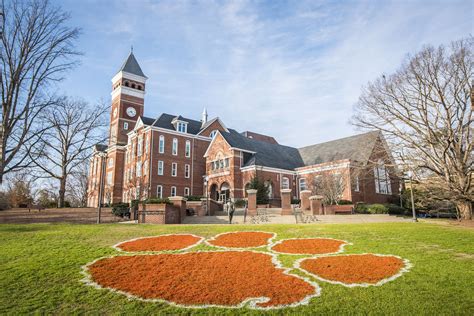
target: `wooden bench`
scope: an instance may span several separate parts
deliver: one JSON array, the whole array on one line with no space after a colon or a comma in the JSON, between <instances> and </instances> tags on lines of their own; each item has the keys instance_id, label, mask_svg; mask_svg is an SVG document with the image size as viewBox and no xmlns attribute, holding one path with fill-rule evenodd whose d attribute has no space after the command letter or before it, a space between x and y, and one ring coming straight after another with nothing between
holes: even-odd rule
<instances>
[{"instance_id":1,"label":"wooden bench","mask_svg":"<svg viewBox=\"0 0 474 316\"><path fill-rule=\"evenodd\" d=\"M28 209L30 213L31 211L31 209L37 209L39 213L42 210L46 209L45 208L38 204L39 205L31 204L29 206L28 204Z\"/></svg>"}]
</instances>

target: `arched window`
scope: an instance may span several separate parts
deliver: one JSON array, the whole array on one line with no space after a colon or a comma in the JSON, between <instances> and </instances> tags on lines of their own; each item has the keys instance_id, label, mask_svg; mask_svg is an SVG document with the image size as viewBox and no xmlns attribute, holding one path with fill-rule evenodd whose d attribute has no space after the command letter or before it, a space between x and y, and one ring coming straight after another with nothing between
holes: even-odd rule
<instances>
[{"instance_id":1,"label":"arched window","mask_svg":"<svg viewBox=\"0 0 474 316\"><path fill-rule=\"evenodd\" d=\"M213 130L210 134L209 137L214 138L214 137L217 133L217 130Z\"/></svg>"},{"instance_id":2,"label":"arched window","mask_svg":"<svg viewBox=\"0 0 474 316\"><path fill-rule=\"evenodd\" d=\"M374 172L375 186L376 193L385 194L392 194L391 186L391 182L388 170L386 168L383 160L381 159L380 159L377 164L374 168Z\"/></svg>"},{"instance_id":3,"label":"arched window","mask_svg":"<svg viewBox=\"0 0 474 316\"><path fill-rule=\"evenodd\" d=\"M129 82L127 81L125 81L124 84L126 87L129 87Z\"/></svg>"},{"instance_id":4,"label":"arched window","mask_svg":"<svg viewBox=\"0 0 474 316\"><path fill-rule=\"evenodd\" d=\"M132 83L131 88L135 88L136 87L135 83Z\"/></svg>"},{"instance_id":5,"label":"arched window","mask_svg":"<svg viewBox=\"0 0 474 316\"><path fill-rule=\"evenodd\" d=\"M286 177L282 177L282 189L289 189L290 187L289 180L290 179Z\"/></svg>"},{"instance_id":6,"label":"arched window","mask_svg":"<svg viewBox=\"0 0 474 316\"><path fill-rule=\"evenodd\" d=\"M142 90L142 86L141 85L137 85L137 89L140 90Z\"/></svg>"}]
</instances>

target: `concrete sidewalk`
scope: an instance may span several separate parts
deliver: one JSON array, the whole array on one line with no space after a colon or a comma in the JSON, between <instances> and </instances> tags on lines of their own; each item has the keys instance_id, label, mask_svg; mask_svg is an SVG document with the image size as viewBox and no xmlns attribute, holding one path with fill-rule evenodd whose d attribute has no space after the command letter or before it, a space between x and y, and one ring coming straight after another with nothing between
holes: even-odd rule
<instances>
[{"instance_id":1,"label":"concrete sidewalk","mask_svg":"<svg viewBox=\"0 0 474 316\"><path fill-rule=\"evenodd\" d=\"M360 214L356 215L317 215L317 221L313 224L333 224L372 223L397 222L412 222L410 217L393 216L386 214L376 214L372 215ZM196 216L186 217L182 224L228 224L228 217L224 214L219 216L204 216L200 217ZM295 216L291 215L268 215L269 222L258 224L296 224ZM234 216L233 220L233 224L244 224L244 219L243 215L239 214ZM246 224L251 224L250 217L246 217Z\"/></svg>"}]
</instances>

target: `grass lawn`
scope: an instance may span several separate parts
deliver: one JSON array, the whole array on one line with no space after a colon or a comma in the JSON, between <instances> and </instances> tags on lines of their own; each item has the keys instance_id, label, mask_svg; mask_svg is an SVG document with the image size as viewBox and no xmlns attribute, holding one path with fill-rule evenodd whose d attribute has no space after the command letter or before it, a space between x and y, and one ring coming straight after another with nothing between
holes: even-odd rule
<instances>
[{"instance_id":1,"label":"grass lawn","mask_svg":"<svg viewBox=\"0 0 474 316\"><path fill-rule=\"evenodd\" d=\"M242 313L249 314L283 314L287 313L304 314L316 313L331 314L474 314L474 229L422 223L391 223L387 224L319 225L289 225L233 226L227 225L163 226L111 224L96 225L52 224L0 225L0 314L22 314L34 312L44 314L81 314L85 313L104 314L224 314ZM188 309L172 307L164 303L153 303L130 300L123 296L106 290L97 290L78 281L83 278L80 272L81 266L97 258L118 253L110 247L120 241L143 236L185 232L210 237L223 232L236 230L259 230L278 233L277 239L304 237L329 237L346 240L354 244L345 247L345 253L366 253L394 254L410 260L414 267L401 277L380 287L352 288L316 281L322 288L321 296L312 299L309 305L266 312L248 309ZM298 256L279 255L284 266L291 266ZM205 249L209 246L201 244L195 249Z\"/></svg>"}]
</instances>

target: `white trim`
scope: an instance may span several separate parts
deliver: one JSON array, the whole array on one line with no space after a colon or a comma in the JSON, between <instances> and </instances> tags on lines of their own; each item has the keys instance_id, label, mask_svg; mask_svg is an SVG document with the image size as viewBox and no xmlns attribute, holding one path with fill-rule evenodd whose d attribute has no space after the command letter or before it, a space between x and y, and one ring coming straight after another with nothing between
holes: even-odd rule
<instances>
[{"instance_id":1,"label":"white trim","mask_svg":"<svg viewBox=\"0 0 474 316\"><path fill-rule=\"evenodd\" d=\"M226 172L222 172L209 175L208 176L209 179L222 176L230 175L230 171L224 171Z\"/></svg>"},{"instance_id":2,"label":"white trim","mask_svg":"<svg viewBox=\"0 0 474 316\"><path fill-rule=\"evenodd\" d=\"M137 90L129 87L123 86L122 85L120 86L111 92L111 98L113 99L122 94L131 96L144 99L145 95L145 91L143 90Z\"/></svg>"},{"instance_id":3,"label":"white trim","mask_svg":"<svg viewBox=\"0 0 474 316\"><path fill-rule=\"evenodd\" d=\"M150 125L145 125L144 131L151 129L152 131L156 131L169 134L182 136L188 138L193 138L202 140L207 141L211 141L211 138L203 136L200 136L188 133L182 133L175 130L158 127ZM133 132L128 132L127 135L131 133Z\"/></svg>"},{"instance_id":4,"label":"white trim","mask_svg":"<svg viewBox=\"0 0 474 316\"><path fill-rule=\"evenodd\" d=\"M257 165L251 165L253 166L249 166L240 168L240 169L242 172L258 170L263 171L277 173L279 174L282 173L286 175L296 175L296 172L291 170L282 169L270 167L266 167Z\"/></svg>"},{"instance_id":5,"label":"white trim","mask_svg":"<svg viewBox=\"0 0 474 316\"><path fill-rule=\"evenodd\" d=\"M213 247L223 249L241 249L239 250L257 248L268 247L268 245L273 243L273 239L277 238L277 234L272 232L262 231L233 231L229 232L226 232L218 234L210 238L205 240L205 244L211 247ZM219 236L231 234L237 234L239 233L263 233L270 234L273 236L269 238L268 238L267 242L263 245L254 247L240 247L220 246L209 243L212 241L215 241Z\"/></svg>"},{"instance_id":6,"label":"white trim","mask_svg":"<svg viewBox=\"0 0 474 316\"><path fill-rule=\"evenodd\" d=\"M267 249L271 252L278 254L291 255L304 255L308 256L308 255L316 257L331 254L338 254L344 252L344 247L348 245L353 245L353 244L345 240L336 239L332 238L324 237L310 237L306 238L290 238L279 240L276 242L267 246ZM322 239L331 240L343 242L339 247L337 251L333 252L328 252L320 254L302 253L293 253L281 252L271 249L276 246L278 246L277 245L289 240L320 240Z\"/></svg>"},{"instance_id":7,"label":"white trim","mask_svg":"<svg viewBox=\"0 0 474 316\"><path fill-rule=\"evenodd\" d=\"M231 150L238 150L242 152L252 153L253 154L258 153L253 151L243 149L236 147L230 147Z\"/></svg>"},{"instance_id":8,"label":"white trim","mask_svg":"<svg viewBox=\"0 0 474 316\"><path fill-rule=\"evenodd\" d=\"M127 72L123 71L119 71L111 80L112 83L114 83L118 81L119 79L123 78L135 81L141 83L145 84L147 79L148 79L146 76L144 77Z\"/></svg>"},{"instance_id":9,"label":"white trim","mask_svg":"<svg viewBox=\"0 0 474 316\"><path fill-rule=\"evenodd\" d=\"M316 172L327 171L331 170L338 169L346 168L350 166L350 162L349 161L341 163L328 165L326 166L317 167L313 167L309 169L299 170L297 170L305 167L298 168L296 169L296 173L297 175L301 175L308 174Z\"/></svg>"},{"instance_id":10,"label":"white trim","mask_svg":"<svg viewBox=\"0 0 474 316\"><path fill-rule=\"evenodd\" d=\"M208 152L217 138L218 135L220 135L227 145L231 148L232 148L225 138L224 138L220 132L221 131L217 131L217 133L212 139L206 150L206 151L203 156L205 159L208 155Z\"/></svg>"},{"instance_id":11,"label":"white trim","mask_svg":"<svg viewBox=\"0 0 474 316\"><path fill-rule=\"evenodd\" d=\"M230 132L229 131L225 125L220 119L219 117L215 117L215 118L210 120L205 123L207 125L204 129L200 129L202 130L196 135L200 135L203 131L207 130L207 129L213 122L218 121L226 132Z\"/></svg>"},{"instance_id":12,"label":"white trim","mask_svg":"<svg viewBox=\"0 0 474 316\"><path fill-rule=\"evenodd\" d=\"M177 187L175 186L171 186L170 191L170 197L173 197L177 196ZM174 196L173 193L173 188L174 190Z\"/></svg>"},{"instance_id":13,"label":"white trim","mask_svg":"<svg viewBox=\"0 0 474 316\"><path fill-rule=\"evenodd\" d=\"M355 287L359 287L380 286L386 283L394 280L401 276L405 273L409 271L413 266L409 260L400 257L395 255L376 254L370 253L364 253L360 254L346 254L333 256L329 255L318 256L307 258L301 258L295 261L294 267L305 274L317 279L328 283L342 285L350 288ZM360 256L363 255L372 255L382 257L394 257L400 259L405 264L399 271L399 272L392 276L381 280L375 284L367 283L347 283L325 279L302 268L301 267L301 263L305 260L309 260L322 258L327 257L350 256Z\"/></svg>"}]
</instances>

